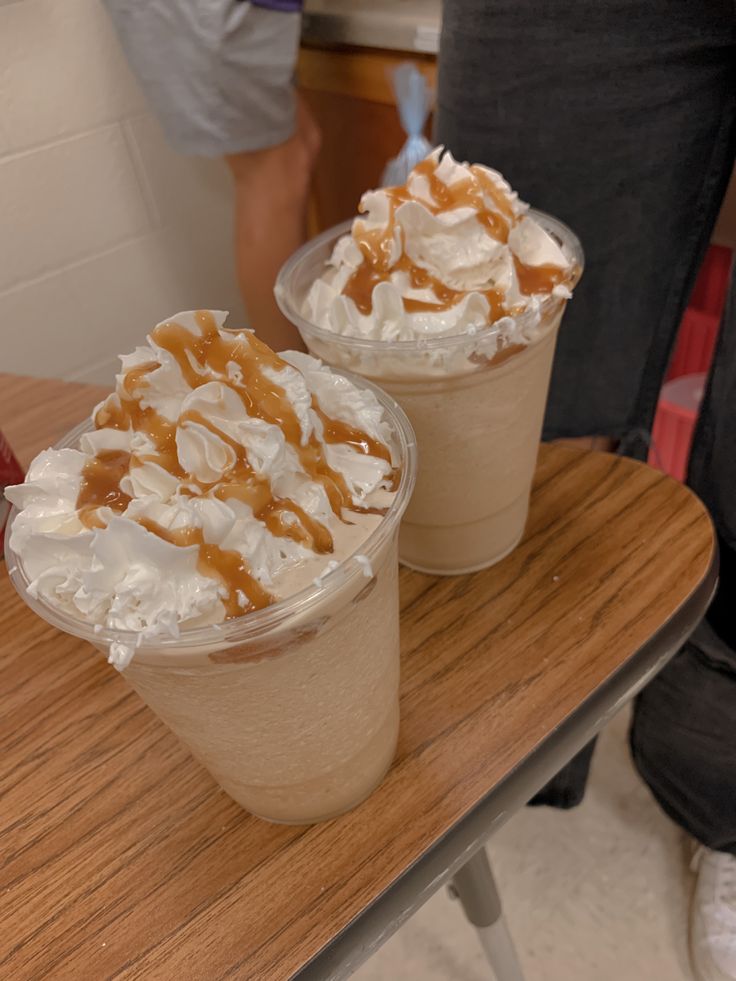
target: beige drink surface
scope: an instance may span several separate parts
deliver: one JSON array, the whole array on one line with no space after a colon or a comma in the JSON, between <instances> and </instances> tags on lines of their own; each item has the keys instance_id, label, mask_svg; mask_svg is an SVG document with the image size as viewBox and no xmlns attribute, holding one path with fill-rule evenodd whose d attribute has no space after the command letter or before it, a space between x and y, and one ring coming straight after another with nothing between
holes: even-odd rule
<instances>
[{"instance_id":1,"label":"beige drink surface","mask_svg":"<svg viewBox=\"0 0 736 981\"><path fill-rule=\"evenodd\" d=\"M394 756L398 733L399 646L396 535L374 562L374 577L347 584L310 612L255 644L191 654L135 657L126 672L126 680L188 747L228 793L253 814L282 823L306 823L326 819L350 808L369 794L382 779Z\"/></svg>"},{"instance_id":2,"label":"beige drink surface","mask_svg":"<svg viewBox=\"0 0 736 981\"><path fill-rule=\"evenodd\" d=\"M540 340L500 364L467 374L407 381L385 381L381 383L406 411L416 433L419 452L419 469L416 487L402 523L400 538L400 561L422 571L444 574L467 572L493 564L510 552L522 536L527 516L530 489L537 455L557 332L556 323Z\"/></svg>"}]
</instances>

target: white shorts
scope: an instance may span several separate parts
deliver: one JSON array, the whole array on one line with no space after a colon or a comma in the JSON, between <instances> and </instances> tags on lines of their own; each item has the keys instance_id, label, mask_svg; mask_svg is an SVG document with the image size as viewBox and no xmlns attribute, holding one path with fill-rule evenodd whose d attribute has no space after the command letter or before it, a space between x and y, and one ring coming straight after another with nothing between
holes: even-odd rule
<instances>
[{"instance_id":1,"label":"white shorts","mask_svg":"<svg viewBox=\"0 0 736 981\"><path fill-rule=\"evenodd\" d=\"M301 27L301 13L285 9L266 9L260 5L234 0L103 0L110 14L127 57L163 127L170 143L181 152L211 157L261 149L283 142L293 134L295 123L295 96L293 80ZM273 7L295 7L299 4L275 0Z\"/></svg>"}]
</instances>

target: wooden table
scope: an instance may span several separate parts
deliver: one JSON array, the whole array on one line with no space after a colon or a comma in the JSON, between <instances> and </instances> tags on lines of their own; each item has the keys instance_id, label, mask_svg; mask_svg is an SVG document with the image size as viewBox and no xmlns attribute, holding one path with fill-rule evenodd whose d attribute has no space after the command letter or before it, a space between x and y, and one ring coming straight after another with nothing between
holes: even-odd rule
<instances>
[{"instance_id":1,"label":"wooden table","mask_svg":"<svg viewBox=\"0 0 736 981\"><path fill-rule=\"evenodd\" d=\"M92 648L47 626L24 607L3 575L0 580L0 977L15 979L250 979L344 977L458 869L487 836L530 797L671 655L701 617L715 586L714 540L708 515L690 491L646 466L612 456L547 445L541 452L527 535L518 549L497 567L476 575L441 579L402 571L403 646L402 727L397 761L380 789L355 811L327 824L306 828L273 826L251 817L232 802ZM0 377L0 426L24 462L80 418L102 394L83 386Z\"/></svg>"}]
</instances>

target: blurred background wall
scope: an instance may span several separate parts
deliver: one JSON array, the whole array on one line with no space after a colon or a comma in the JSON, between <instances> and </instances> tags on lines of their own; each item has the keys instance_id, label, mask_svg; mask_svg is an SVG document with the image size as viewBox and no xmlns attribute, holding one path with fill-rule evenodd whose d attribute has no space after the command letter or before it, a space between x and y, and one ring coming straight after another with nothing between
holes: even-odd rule
<instances>
[{"instance_id":1,"label":"blurred background wall","mask_svg":"<svg viewBox=\"0 0 736 981\"><path fill-rule=\"evenodd\" d=\"M235 282L232 257L229 177L222 162L179 157L169 150L125 62L100 0L0 0L0 370L109 384L117 353L128 351L141 341L141 330L182 309L210 306L231 310L231 323L242 324L244 314Z\"/></svg>"}]
</instances>

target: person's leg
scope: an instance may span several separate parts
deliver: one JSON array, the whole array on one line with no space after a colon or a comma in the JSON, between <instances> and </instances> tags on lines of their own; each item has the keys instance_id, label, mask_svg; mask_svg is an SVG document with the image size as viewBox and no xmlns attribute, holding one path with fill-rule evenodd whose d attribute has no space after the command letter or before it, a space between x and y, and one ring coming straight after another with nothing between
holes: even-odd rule
<instances>
[{"instance_id":1,"label":"person's leg","mask_svg":"<svg viewBox=\"0 0 736 981\"><path fill-rule=\"evenodd\" d=\"M736 596L736 283L734 279L712 371L694 441L688 482L709 507L718 536L720 551L720 577L717 593L704 621L687 644L638 698L631 733L631 745L636 766L664 810L707 848L736 853L736 616L733 609Z\"/></svg>"},{"instance_id":2,"label":"person's leg","mask_svg":"<svg viewBox=\"0 0 736 981\"><path fill-rule=\"evenodd\" d=\"M732 127L734 18L732 0L650 0L607 0L583 6L571 0L546 5L524 0L445 0L438 84L437 137L459 158L482 162L504 171L524 199L566 221L581 238L586 255L586 270L565 315L560 334L546 422L546 438L589 435L626 437L649 425L672 340L723 193Z\"/></svg>"},{"instance_id":3,"label":"person's leg","mask_svg":"<svg viewBox=\"0 0 736 981\"><path fill-rule=\"evenodd\" d=\"M565 315L559 338L545 428L546 438L592 435L623 439L625 451L643 457L660 386L677 326L710 234L733 160L734 120L734 22L732 0L711 0L698 4L668 0L607 0L584 7L569 1L541 6L526 0L445 0L438 92L437 137L459 158L486 163L506 173L523 198L565 220L581 238L586 255L586 270ZM588 746L533 802L570 807L581 799L592 753Z\"/></svg>"},{"instance_id":4,"label":"person's leg","mask_svg":"<svg viewBox=\"0 0 736 981\"><path fill-rule=\"evenodd\" d=\"M319 145L319 131L305 103L300 100L297 115L297 128L293 136L284 143L260 151L239 153L226 157L234 179L235 195L235 244L238 279L250 322L267 343L277 351L289 348L304 349L296 328L279 312L274 298L273 287L278 271L286 260L306 239L307 205L311 177Z\"/></svg>"},{"instance_id":5,"label":"person's leg","mask_svg":"<svg viewBox=\"0 0 736 981\"><path fill-rule=\"evenodd\" d=\"M630 738L634 762L662 809L700 843L698 873L691 914L690 945L693 968L700 981L723 981L736 978L736 618L733 611L736 588L736 279L732 279L731 293L693 445L688 482L708 505L718 536L720 552L720 578L716 595L705 619L681 651L650 684L637 700Z\"/></svg>"},{"instance_id":6,"label":"person's leg","mask_svg":"<svg viewBox=\"0 0 736 981\"><path fill-rule=\"evenodd\" d=\"M170 0L166 3L142 3L137 0L104 0L127 56L173 148L185 153L226 158L234 178L235 200L236 258L239 282L250 324L273 347L300 346L298 334L279 313L272 295L277 269L306 236L305 220L309 182L319 143L318 130L307 109L298 103L293 81L301 25L298 0L283 0L267 10L268 3L244 3L233 0Z\"/></svg>"}]
</instances>

